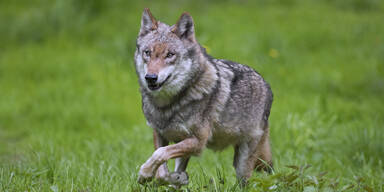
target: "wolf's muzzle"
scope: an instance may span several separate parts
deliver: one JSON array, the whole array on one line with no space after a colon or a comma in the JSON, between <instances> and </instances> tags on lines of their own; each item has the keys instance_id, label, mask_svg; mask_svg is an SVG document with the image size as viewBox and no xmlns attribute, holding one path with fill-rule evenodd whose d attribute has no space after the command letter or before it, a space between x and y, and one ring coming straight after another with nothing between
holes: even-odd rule
<instances>
[{"instance_id":1,"label":"wolf's muzzle","mask_svg":"<svg viewBox=\"0 0 384 192\"><path fill-rule=\"evenodd\" d=\"M155 74L147 74L145 77L147 84L148 88L153 91L158 89L169 79L170 75L162 82L157 82L158 78L159 77Z\"/></svg>"}]
</instances>

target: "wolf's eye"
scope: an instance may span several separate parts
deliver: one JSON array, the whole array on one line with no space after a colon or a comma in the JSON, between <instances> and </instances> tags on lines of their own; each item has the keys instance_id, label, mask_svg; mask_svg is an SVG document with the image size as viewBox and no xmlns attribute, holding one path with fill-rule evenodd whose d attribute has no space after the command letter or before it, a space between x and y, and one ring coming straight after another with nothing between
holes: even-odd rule
<instances>
[{"instance_id":1,"label":"wolf's eye","mask_svg":"<svg viewBox=\"0 0 384 192\"><path fill-rule=\"evenodd\" d=\"M166 56L166 58L170 58L174 56L175 54L171 52L168 52Z\"/></svg>"},{"instance_id":2,"label":"wolf's eye","mask_svg":"<svg viewBox=\"0 0 384 192\"><path fill-rule=\"evenodd\" d=\"M144 53L146 56L150 56L150 52L151 53L149 50L145 50Z\"/></svg>"}]
</instances>

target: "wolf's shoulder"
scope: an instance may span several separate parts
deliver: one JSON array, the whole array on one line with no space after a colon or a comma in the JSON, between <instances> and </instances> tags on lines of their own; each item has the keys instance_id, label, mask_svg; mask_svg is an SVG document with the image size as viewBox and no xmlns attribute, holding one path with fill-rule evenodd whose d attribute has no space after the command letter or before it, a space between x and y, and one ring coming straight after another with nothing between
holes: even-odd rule
<instances>
[{"instance_id":1,"label":"wolf's shoulder","mask_svg":"<svg viewBox=\"0 0 384 192\"><path fill-rule=\"evenodd\" d=\"M254 69L246 65L235 62L230 60L220 59L215 59L215 62L214 62L218 69L223 68L227 70L230 70L233 74L234 81L242 79L253 79L259 81L264 81L264 80L260 74L259 72L258 72Z\"/></svg>"},{"instance_id":2,"label":"wolf's shoulder","mask_svg":"<svg viewBox=\"0 0 384 192\"><path fill-rule=\"evenodd\" d=\"M231 71L233 75L232 74L231 79L226 79L230 81L231 81L231 90L234 91L247 91L255 89L260 92L264 92L268 97L272 97L272 91L269 84L265 81L261 74L254 69L246 65L241 64L233 61L222 59L215 59L215 64L219 70L221 69L227 71Z\"/></svg>"}]
</instances>

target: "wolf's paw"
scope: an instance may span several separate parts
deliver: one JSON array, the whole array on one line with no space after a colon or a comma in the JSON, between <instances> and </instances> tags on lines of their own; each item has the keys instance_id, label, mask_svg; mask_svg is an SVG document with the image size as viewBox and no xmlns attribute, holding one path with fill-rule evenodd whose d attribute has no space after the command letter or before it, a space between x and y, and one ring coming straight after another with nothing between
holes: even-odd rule
<instances>
[{"instance_id":1,"label":"wolf's paw","mask_svg":"<svg viewBox=\"0 0 384 192\"><path fill-rule=\"evenodd\" d=\"M143 184L152 180L153 176L153 175L150 171L146 171L146 169L142 166L140 169L138 178L137 182L138 180L138 183Z\"/></svg>"},{"instance_id":2,"label":"wolf's paw","mask_svg":"<svg viewBox=\"0 0 384 192\"><path fill-rule=\"evenodd\" d=\"M187 173L185 172L173 172L169 174L168 178L168 182L172 185L178 186L187 185L189 182L189 178Z\"/></svg>"},{"instance_id":3,"label":"wolf's paw","mask_svg":"<svg viewBox=\"0 0 384 192\"><path fill-rule=\"evenodd\" d=\"M137 180L138 183L143 184L144 184L151 181L152 179L152 177L144 177L140 175L139 176Z\"/></svg>"},{"instance_id":4,"label":"wolf's paw","mask_svg":"<svg viewBox=\"0 0 384 192\"><path fill-rule=\"evenodd\" d=\"M168 172L164 173L160 173L158 171L155 177L155 178L157 182L157 184L161 185L165 185L169 184L169 174Z\"/></svg>"},{"instance_id":5,"label":"wolf's paw","mask_svg":"<svg viewBox=\"0 0 384 192\"><path fill-rule=\"evenodd\" d=\"M168 173L166 176L160 177L156 177L157 184L160 185L167 185L176 189L180 188L181 186L189 184L188 175L186 172L170 172L172 173Z\"/></svg>"}]
</instances>

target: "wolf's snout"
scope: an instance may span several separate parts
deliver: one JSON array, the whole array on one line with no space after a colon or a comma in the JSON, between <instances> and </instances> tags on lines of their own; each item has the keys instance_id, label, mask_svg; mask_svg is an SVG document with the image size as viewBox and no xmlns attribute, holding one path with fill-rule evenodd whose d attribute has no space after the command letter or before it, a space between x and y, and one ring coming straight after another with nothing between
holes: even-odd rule
<instances>
[{"instance_id":1,"label":"wolf's snout","mask_svg":"<svg viewBox=\"0 0 384 192\"><path fill-rule=\"evenodd\" d=\"M159 89L162 85L162 83L158 83L157 81L158 79L158 75L156 74L147 74L145 77L145 79L147 83L148 88L153 91Z\"/></svg>"},{"instance_id":2,"label":"wolf's snout","mask_svg":"<svg viewBox=\"0 0 384 192\"><path fill-rule=\"evenodd\" d=\"M148 84L156 84L158 78L157 74L147 74L145 77L146 80Z\"/></svg>"}]
</instances>

